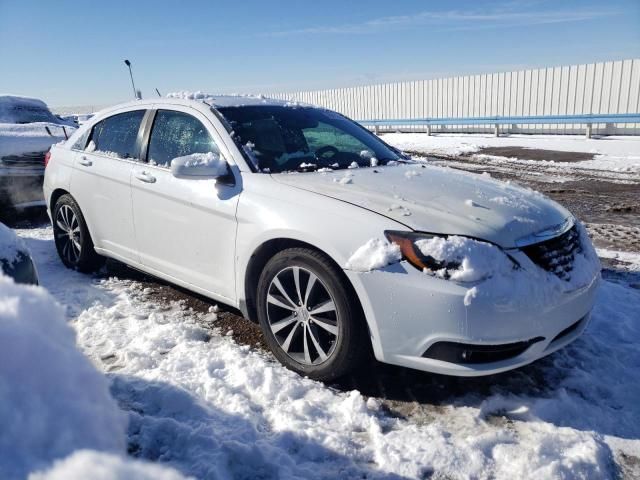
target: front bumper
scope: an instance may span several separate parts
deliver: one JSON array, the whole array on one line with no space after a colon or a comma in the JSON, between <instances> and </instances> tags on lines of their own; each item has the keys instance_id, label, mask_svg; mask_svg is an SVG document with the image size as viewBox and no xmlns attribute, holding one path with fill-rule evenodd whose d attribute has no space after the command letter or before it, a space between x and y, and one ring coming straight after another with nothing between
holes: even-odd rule
<instances>
[{"instance_id":1,"label":"front bumper","mask_svg":"<svg viewBox=\"0 0 640 480\"><path fill-rule=\"evenodd\" d=\"M404 261L373 272L361 273L346 271L360 298L370 330L376 359L384 362L436 373L460 376L478 376L502 372L530 363L563 347L577 338L588 324L599 280L598 274L586 285L569 293L557 296L555 302L539 305L522 298L513 303L497 302L490 299L479 299L466 306L464 300L469 287L423 274ZM465 350L471 354L469 360L453 361L464 348L442 355L451 344L470 346ZM474 346L481 346L475 349L481 354L474 354ZM502 353L487 355L486 351Z\"/></svg>"}]
</instances>

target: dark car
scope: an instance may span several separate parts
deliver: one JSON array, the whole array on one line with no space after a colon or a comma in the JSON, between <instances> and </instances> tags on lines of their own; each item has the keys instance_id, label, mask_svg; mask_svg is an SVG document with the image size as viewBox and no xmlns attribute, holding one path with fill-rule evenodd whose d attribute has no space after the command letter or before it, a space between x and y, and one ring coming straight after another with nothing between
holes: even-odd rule
<instances>
[{"instance_id":1,"label":"dark car","mask_svg":"<svg viewBox=\"0 0 640 480\"><path fill-rule=\"evenodd\" d=\"M44 171L45 156L51 145L64 140L76 129L75 125L52 114L45 103L38 99L5 95L0 95L0 218L11 210L44 205L42 186Z\"/></svg>"},{"instance_id":2,"label":"dark car","mask_svg":"<svg viewBox=\"0 0 640 480\"><path fill-rule=\"evenodd\" d=\"M0 222L0 273L13 278L16 283L20 283L37 285L39 282L36 268L29 251L23 241L8 227Z\"/></svg>"}]
</instances>

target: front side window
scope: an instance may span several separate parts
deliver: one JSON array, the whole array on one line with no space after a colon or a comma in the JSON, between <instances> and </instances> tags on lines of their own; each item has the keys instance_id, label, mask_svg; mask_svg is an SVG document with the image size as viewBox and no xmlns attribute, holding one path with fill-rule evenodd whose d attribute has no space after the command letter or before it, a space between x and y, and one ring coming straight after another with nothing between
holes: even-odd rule
<instances>
[{"instance_id":1,"label":"front side window","mask_svg":"<svg viewBox=\"0 0 640 480\"><path fill-rule=\"evenodd\" d=\"M139 155L137 149L137 138L140 125L145 113L143 109L110 116L98 123L93 127L89 143L86 148L87 151L93 151L124 159L136 159Z\"/></svg>"},{"instance_id":2,"label":"front side window","mask_svg":"<svg viewBox=\"0 0 640 480\"><path fill-rule=\"evenodd\" d=\"M219 150L204 125L196 118L188 114L176 111L164 110L159 110L156 114L151 132L147 156L149 163L160 166L169 167L173 159L197 153L219 153Z\"/></svg>"},{"instance_id":3,"label":"front side window","mask_svg":"<svg viewBox=\"0 0 640 480\"><path fill-rule=\"evenodd\" d=\"M300 170L305 171L323 168L338 169L382 165L401 160L399 155L374 135L347 118L334 112L317 108L264 105L219 108L218 112L226 119L233 133L233 137L243 151L251 154L259 170L274 173Z\"/></svg>"}]
</instances>

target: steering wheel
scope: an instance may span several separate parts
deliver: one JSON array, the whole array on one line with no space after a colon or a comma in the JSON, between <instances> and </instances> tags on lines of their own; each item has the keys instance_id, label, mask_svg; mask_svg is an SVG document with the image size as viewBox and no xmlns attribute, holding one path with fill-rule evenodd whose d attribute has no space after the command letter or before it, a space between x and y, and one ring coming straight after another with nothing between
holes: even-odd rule
<instances>
[{"instance_id":1,"label":"steering wheel","mask_svg":"<svg viewBox=\"0 0 640 480\"><path fill-rule=\"evenodd\" d=\"M339 154L339 150L335 147L331 145L326 145L322 147L321 147L315 151L315 155L316 159L321 160L330 160L338 154ZM324 155L331 152L333 154L329 157L324 159Z\"/></svg>"}]
</instances>

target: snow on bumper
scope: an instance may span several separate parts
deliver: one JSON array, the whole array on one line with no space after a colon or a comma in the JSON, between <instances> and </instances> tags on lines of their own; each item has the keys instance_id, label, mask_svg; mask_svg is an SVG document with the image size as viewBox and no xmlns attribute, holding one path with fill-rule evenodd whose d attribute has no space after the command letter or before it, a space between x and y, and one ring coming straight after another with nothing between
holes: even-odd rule
<instances>
[{"instance_id":1,"label":"snow on bumper","mask_svg":"<svg viewBox=\"0 0 640 480\"><path fill-rule=\"evenodd\" d=\"M550 302L541 305L536 297L518 298L516 302L501 302L489 296L481 296L465 306L465 298L473 285L465 285L423 274L404 261L379 270L365 273L346 271L360 298L371 332L376 358L380 361L437 373L464 376L473 376L497 373L530 363L568 344L580 335L587 325L600 277L596 274L580 288L558 295ZM476 345L501 345L533 341L524 351L508 358L486 363L453 363L423 356L430 347L438 342L451 342Z\"/></svg>"}]
</instances>

